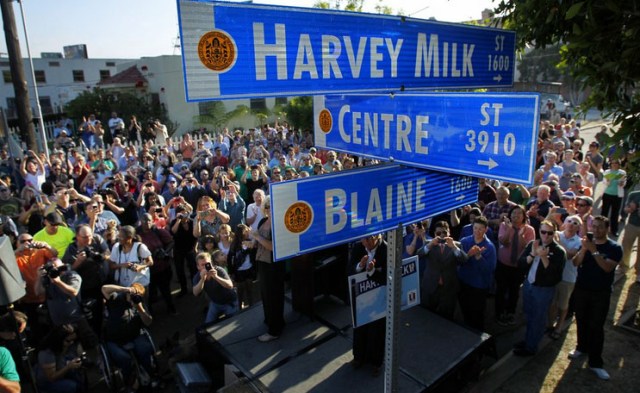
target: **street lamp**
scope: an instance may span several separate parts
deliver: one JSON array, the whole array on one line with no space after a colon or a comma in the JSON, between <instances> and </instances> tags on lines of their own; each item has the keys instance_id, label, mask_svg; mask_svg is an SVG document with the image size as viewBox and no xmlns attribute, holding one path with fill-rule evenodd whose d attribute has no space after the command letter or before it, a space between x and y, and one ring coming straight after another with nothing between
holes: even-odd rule
<instances>
[{"instance_id":1,"label":"street lamp","mask_svg":"<svg viewBox=\"0 0 640 393\"><path fill-rule=\"evenodd\" d=\"M35 98L37 115L39 120L39 128L41 135L43 148L48 161L49 157L49 149L48 151L46 132L43 119L42 111L40 103L37 85L35 77L35 73L32 56L31 55L28 35L27 31L25 15L23 7L22 0L16 0L19 4L20 8L25 38L26 48L31 70L31 77L33 85Z\"/></svg>"}]
</instances>

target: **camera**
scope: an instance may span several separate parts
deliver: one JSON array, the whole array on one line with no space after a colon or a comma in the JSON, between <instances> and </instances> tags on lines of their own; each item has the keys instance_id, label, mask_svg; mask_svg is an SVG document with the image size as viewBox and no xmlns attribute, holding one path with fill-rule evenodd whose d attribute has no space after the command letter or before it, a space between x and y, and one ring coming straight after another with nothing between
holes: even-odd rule
<instances>
[{"instance_id":1,"label":"camera","mask_svg":"<svg viewBox=\"0 0 640 393\"><path fill-rule=\"evenodd\" d=\"M82 352L80 356L80 360L82 364L82 365L86 365L88 362L88 357L86 352Z\"/></svg>"},{"instance_id":2,"label":"camera","mask_svg":"<svg viewBox=\"0 0 640 393\"><path fill-rule=\"evenodd\" d=\"M142 302L143 299L141 295L137 294L132 294L131 296L131 300L134 304L138 304Z\"/></svg>"},{"instance_id":3,"label":"camera","mask_svg":"<svg viewBox=\"0 0 640 393\"><path fill-rule=\"evenodd\" d=\"M210 271L213 270L213 267L211 263L209 262L208 261L205 265L205 268L208 273Z\"/></svg>"},{"instance_id":4,"label":"camera","mask_svg":"<svg viewBox=\"0 0 640 393\"><path fill-rule=\"evenodd\" d=\"M586 234L589 241L593 241L594 237L594 234L591 232L587 232L587 234Z\"/></svg>"},{"instance_id":5,"label":"camera","mask_svg":"<svg viewBox=\"0 0 640 393\"><path fill-rule=\"evenodd\" d=\"M444 238L438 238L438 243L440 244L444 244L446 243L446 239Z\"/></svg>"},{"instance_id":6,"label":"camera","mask_svg":"<svg viewBox=\"0 0 640 393\"><path fill-rule=\"evenodd\" d=\"M103 261L103 254L94 250L88 247L85 251L87 256L87 259L89 259L93 260L98 263L102 263Z\"/></svg>"},{"instance_id":7,"label":"camera","mask_svg":"<svg viewBox=\"0 0 640 393\"><path fill-rule=\"evenodd\" d=\"M567 210L564 208L558 208L556 211L556 213L561 214L567 214Z\"/></svg>"},{"instance_id":8,"label":"camera","mask_svg":"<svg viewBox=\"0 0 640 393\"><path fill-rule=\"evenodd\" d=\"M42 266L47 275L51 279L59 277L62 273L68 270L68 266L67 265L55 266L51 263L46 263L46 264Z\"/></svg>"}]
</instances>

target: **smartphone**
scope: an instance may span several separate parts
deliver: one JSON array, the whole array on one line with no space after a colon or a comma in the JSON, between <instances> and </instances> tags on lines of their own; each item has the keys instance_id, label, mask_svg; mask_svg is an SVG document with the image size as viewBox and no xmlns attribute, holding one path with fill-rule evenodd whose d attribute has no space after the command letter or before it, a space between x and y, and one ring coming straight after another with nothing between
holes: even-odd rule
<instances>
[{"instance_id":1,"label":"smartphone","mask_svg":"<svg viewBox=\"0 0 640 393\"><path fill-rule=\"evenodd\" d=\"M567 214L567 210L564 208L560 208L555 211L555 212L559 214Z\"/></svg>"},{"instance_id":2,"label":"smartphone","mask_svg":"<svg viewBox=\"0 0 640 393\"><path fill-rule=\"evenodd\" d=\"M593 241L594 237L594 234L591 232L587 232L587 237L589 241Z\"/></svg>"},{"instance_id":3,"label":"smartphone","mask_svg":"<svg viewBox=\"0 0 640 393\"><path fill-rule=\"evenodd\" d=\"M208 261L205 265L206 272L207 271L211 271L213 268L212 264L209 262Z\"/></svg>"},{"instance_id":4,"label":"smartphone","mask_svg":"<svg viewBox=\"0 0 640 393\"><path fill-rule=\"evenodd\" d=\"M41 204L42 202L42 197L40 195L36 195L35 198L36 203Z\"/></svg>"}]
</instances>

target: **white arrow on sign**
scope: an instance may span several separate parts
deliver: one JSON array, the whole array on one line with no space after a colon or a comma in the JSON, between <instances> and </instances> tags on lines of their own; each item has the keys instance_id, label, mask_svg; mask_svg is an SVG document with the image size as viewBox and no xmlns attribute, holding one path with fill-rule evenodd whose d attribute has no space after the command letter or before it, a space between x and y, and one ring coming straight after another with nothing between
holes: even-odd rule
<instances>
[{"instance_id":1,"label":"white arrow on sign","mask_svg":"<svg viewBox=\"0 0 640 393\"><path fill-rule=\"evenodd\" d=\"M493 77L493 80L498 82L498 83L502 80L502 76L500 74L498 75Z\"/></svg>"},{"instance_id":2,"label":"white arrow on sign","mask_svg":"<svg viewBox=\"0 0 640 393\"><path fill-rule=\"evenodd\" d=\"M491 158L488 159L490 160L479 160L477 161L478 165L482 165L487 166L489 170L490 170L498 166L498 163Z\"/></svg>"},{"instance_id":3,"label":"white arrow on sign","mask_svg":"<svg viewBox=\"0 0 640 393\"><path fill-rule=\"evenodd\" d=\"M465 196L466 195L461 195L455 198L456 201L460 201L464 200Z\"/></svg>"}]
</instances>

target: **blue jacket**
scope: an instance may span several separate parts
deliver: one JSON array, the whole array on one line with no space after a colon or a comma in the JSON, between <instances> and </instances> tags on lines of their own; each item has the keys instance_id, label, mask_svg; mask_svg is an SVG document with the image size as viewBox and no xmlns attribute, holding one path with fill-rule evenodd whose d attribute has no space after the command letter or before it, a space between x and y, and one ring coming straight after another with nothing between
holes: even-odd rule
<instances>
[{"instance_id":1,"label":"blue jacket","mask_svg":"<svg viewBox=\"0 0 640 393\"><path fill-rule=\"evenodd\" d=\"M480 259L476 259L476 257L469 256L467 260L458 267L458 276L460 281L472 287L480 289L490 289L494 271L496 266L497 256L495 248L491 241L485 235L484 239L476 245L480 247L485 247ZM473 235L461 239L462 250L466 253L476 244Z\"/></svg>"}]
</instances>

